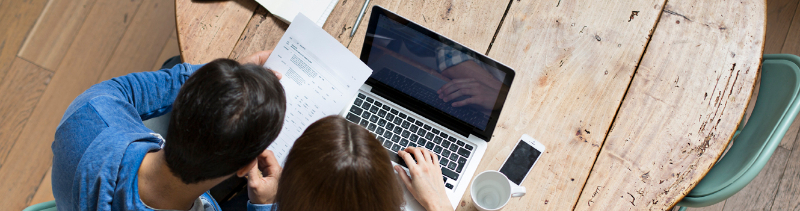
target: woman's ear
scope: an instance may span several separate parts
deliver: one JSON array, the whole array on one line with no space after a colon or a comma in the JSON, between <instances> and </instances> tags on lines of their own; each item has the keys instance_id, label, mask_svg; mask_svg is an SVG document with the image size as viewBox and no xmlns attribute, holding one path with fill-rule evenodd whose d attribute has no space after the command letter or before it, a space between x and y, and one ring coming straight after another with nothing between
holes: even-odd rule
<instances>
[{"instance_id":1,"label":"woman's ear","mask_svg":"<svg viewBox=\"0 0 800 211\"><path fill-rule=\"evenodd\" d=\"M256 167L257 165L258 158L254 158L249 164L242 168L238 170L237 171L236 173L237 177L243 177L248 174L248 173L251 169Z\"/></svg>"}]
</instances>

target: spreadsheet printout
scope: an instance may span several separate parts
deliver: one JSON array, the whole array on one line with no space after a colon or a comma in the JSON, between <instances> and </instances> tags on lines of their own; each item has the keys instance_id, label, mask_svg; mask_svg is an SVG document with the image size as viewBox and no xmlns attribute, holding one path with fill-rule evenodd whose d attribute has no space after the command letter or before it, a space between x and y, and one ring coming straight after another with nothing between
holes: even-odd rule
<instances>
[{"instance_id":1,"label":"spreadsheet printout","mask_svg":"<svg viewBox=\"0 0 800 211\"><path fill-rule=\"evenodd\" d=\"M326 116L338 114L354 97L361 86L372 73L371 69L340 43L304 15L299 14L295 18L265 63L265 68L280 72L283 76L280 81L284 88L287 102L283 127L277 138L268 148L273 151L282 166L290 149L296 140L310 124Z\"/></svg>"}]
</instances>

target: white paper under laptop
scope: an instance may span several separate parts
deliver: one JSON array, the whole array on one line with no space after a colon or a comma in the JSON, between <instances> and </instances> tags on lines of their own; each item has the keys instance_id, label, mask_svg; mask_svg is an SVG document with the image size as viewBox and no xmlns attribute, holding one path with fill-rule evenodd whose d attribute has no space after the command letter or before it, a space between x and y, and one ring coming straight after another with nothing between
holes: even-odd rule
<instances>
[{"instance_id":1,"label":"white paper under laptop","mask_svg":"<svg viewBox=\"0 0 800 211\"><path fill-rule=\"evenodd\" d=\"M310 124L326 116L338 114L355 96L360 87L372 73L371 69L345 47L303 14L298 14L294 19L263 67L283 73L283 77L280 81L284 88L287 102L284 122L282 130L278 137L268 148L274 152L279 162L283 165L288 154L295 141Z\"/></svg>"}]
</instances>

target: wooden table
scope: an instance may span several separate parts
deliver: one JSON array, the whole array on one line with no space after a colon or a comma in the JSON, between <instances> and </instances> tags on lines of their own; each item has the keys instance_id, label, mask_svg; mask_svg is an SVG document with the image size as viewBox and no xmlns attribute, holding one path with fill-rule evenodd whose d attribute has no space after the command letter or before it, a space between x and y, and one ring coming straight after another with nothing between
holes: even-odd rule
<instances>
[{"instance_id":1,"label":"wooden table","mask_svg":"<svg viewBox=\"0 0 800 211\"><path fill-rule=\"evenodd\" d=\"M519 1L471 0L456 1L394 0L371 0L370 5L380 5L511 66L518 73L486 154L477 171L497 169L522 134L529 134L547 146L547 151L523 184L528 191L526 196L512 199L505 210L642 210L646 209L661 210L671 208L704 176L723 152L746 110L759 70L765 34L765 2L761 0L724 1L656 0L633 0L618 4L587 0ZM176 16L181 53L185 62L204 63L220 57L239 58L259 50L272 49L288 25L274 17L252 0L225 1L210 3L195 3L188 0L176 0ZM340 0L322 28L359 56L370 13L368 9L354 37L348 36L364 1ZM469 194L465 194L458 210L474 210Z\"/></svg>"}]
</instances>

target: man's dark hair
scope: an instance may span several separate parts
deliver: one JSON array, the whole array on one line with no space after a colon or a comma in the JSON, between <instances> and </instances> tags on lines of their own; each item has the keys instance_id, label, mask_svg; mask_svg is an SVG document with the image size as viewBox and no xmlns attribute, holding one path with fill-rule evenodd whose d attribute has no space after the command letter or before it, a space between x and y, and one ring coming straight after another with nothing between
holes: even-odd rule
<instances>
[{"instance_id":1,"label":"man's dark hair","mask_svg":"<svg viewBox=\"0 0 800 211\"><path fill-rule=\"evenodd\" d=\"M190 184L231 174L250 163L274 141L282 128L286 102L283 88L276 76L271 72L260 66L251 64L243 64L227 59L217 59L198 69L185 83L180 90L175 101L164 147L165 158L169 169L185 183Z\"/></svg>"}]
</instances>

